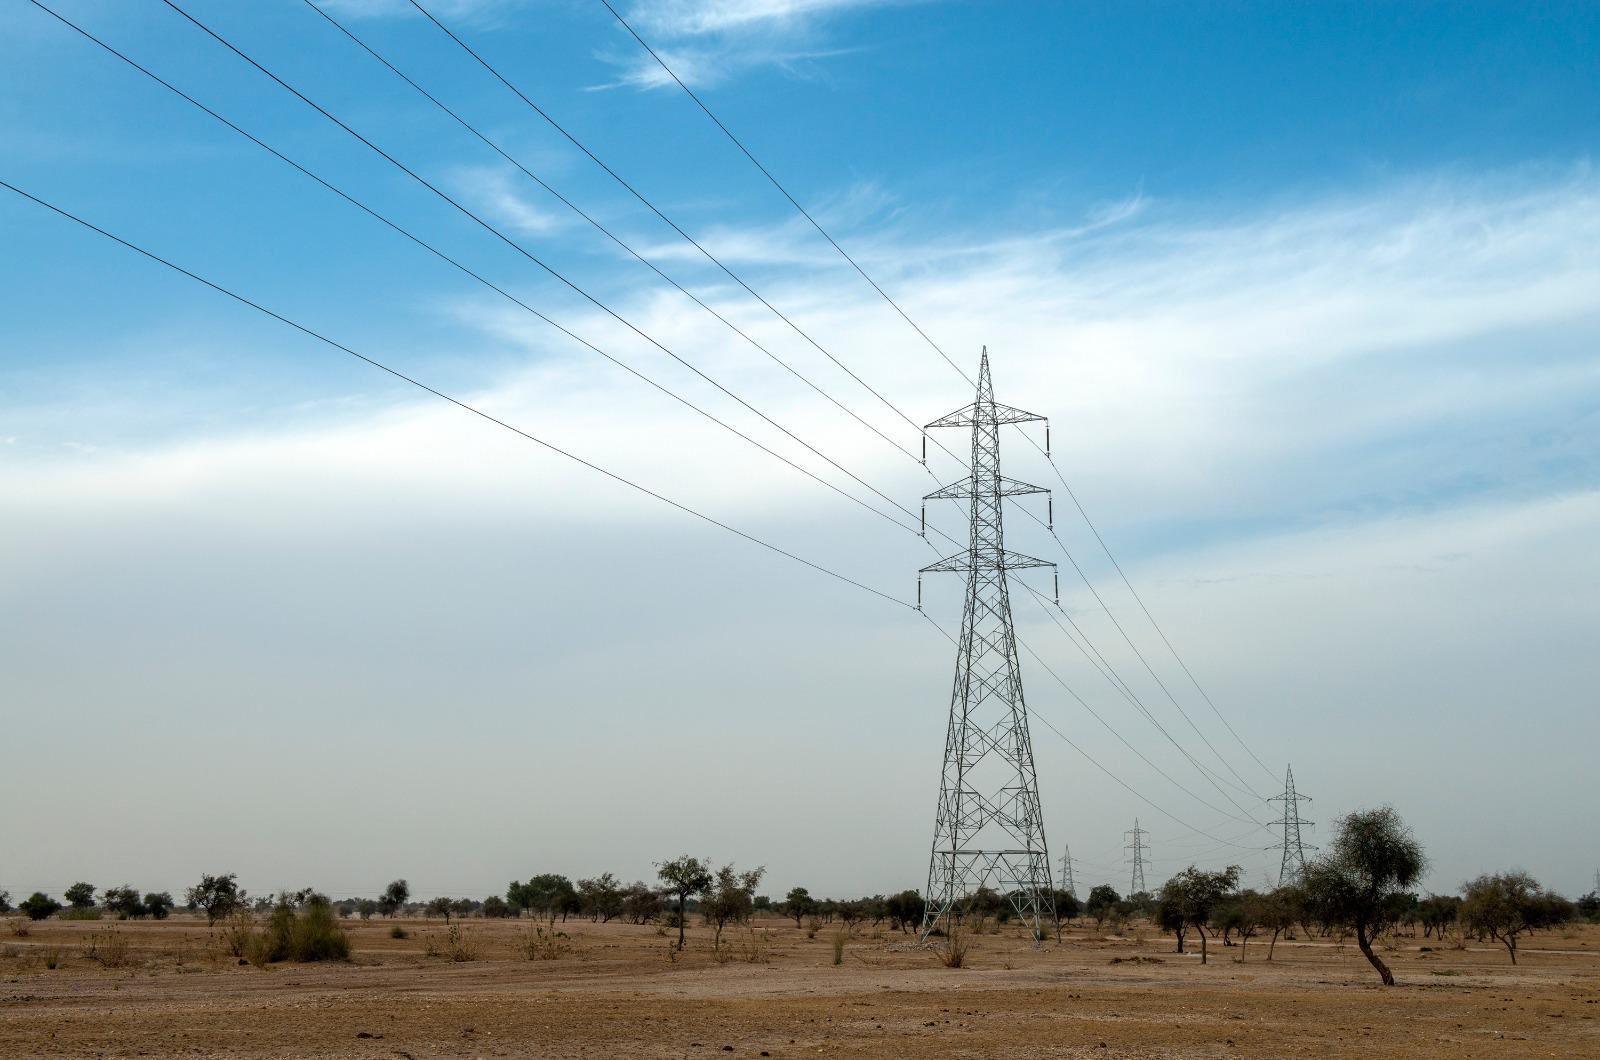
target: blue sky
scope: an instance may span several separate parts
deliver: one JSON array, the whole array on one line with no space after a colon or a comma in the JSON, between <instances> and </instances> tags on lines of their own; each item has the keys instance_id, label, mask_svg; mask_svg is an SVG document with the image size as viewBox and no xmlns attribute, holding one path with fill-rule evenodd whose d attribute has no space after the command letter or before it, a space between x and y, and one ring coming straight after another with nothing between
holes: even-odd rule
<instances>
[{"instance_id":1,"label":"blue sky","mask_svg":"<svg viewBox=\"0 0 1600 1060\"><path fill-rule=\"evenodd\" d=\"M1209 691L1273 765L1326 739L1329 761L1295 769L1324 817L1390 799L1435 843L1439 888L1502 858L1576 890L1600 853L1568 850L1550 805L1589 806L1600 792L1575 747L1593 744L1595 530L1600 449L1600 180L1592 169L1600 127L1600 12L1592 5L921 4L818 0L649 0L622 8L766 164L959 360L990 344L1003 400L1051 414L1064 469ZM94 871L174 886L220 856L266 890L331 863L351 890L405 871L460 892L539 869L640 872L684 844L840 893L916 883L948 686L948 647L919 624L565 467L8 194L0 202L0 497L8 510L0 601L21 626L8 642L21 733L48 747L63 715L117 735L130 758L92 751L109 778L156 766L163 796L192 801L222 743L250 770L276 768L259 723L367 734L379 763L312 757L283 778L302 821L336 799L358 813L398 776L419 777L423 833L449 837L470 805L537 794L516 854L484 829L470 852L417 854L385 828L282 868L280 802L236 791L203 813L250 824L261 842L173 846L175 866L142 851L73 794L52 829L28 829L0 880L14 891ZM889 592L909 594L920 546L666 401L387 230L27 4L15 3L0 35L0 177L590 457ZM920 422L967 402L965 384L880 303L595 3L455 0L434 10L609 164ZM190 12L619 311L914 508L919 472L779 372L446 119L298 0L243 5L194 0ZM59 12L520 297L827 477L836 476L464 219L159 3L60 1ZM403 2L344 0L326 9L672 275L907 446L915 434L731 285ZM1078 852L1114 845L1139 808L1039 730L1047 821ZM1218 826L1100 732L1044 674L1026 670L1035 706L1181 818ZM665 753L713 758L717 774L685 781L686 823L635 815L638 779ZM608 826L583 832L551 809L597 769L617 806ZM1023 626L1086 699L1098 676L1033 612ZM1081 523L1064 534L1116 612L1134 608ZM1086 591L1063 578L1066 599L1113 660L1139 671ZM799 797L824 818L773 850L763 826ZM7 804L70 765L63 750L7 775ZM1422 747L1477 766L1438 787L1415 779ZM851 837L827 823L865 797L884 812ZM1518 793L1494 803L1473 781L1511 768ZM1499 823L1501 850L1482 851L1461 818ZM1507 728L1527 734L1526 764L1502 761ZM953 626L953 590L930 589L930 614ZM1363 725L1399 730L1401 747L1375 748ZM1162 836L1176 869L1194 837ZM82 865L86 837L99 837L105 864Z\"/></svg>"}]
</instances>

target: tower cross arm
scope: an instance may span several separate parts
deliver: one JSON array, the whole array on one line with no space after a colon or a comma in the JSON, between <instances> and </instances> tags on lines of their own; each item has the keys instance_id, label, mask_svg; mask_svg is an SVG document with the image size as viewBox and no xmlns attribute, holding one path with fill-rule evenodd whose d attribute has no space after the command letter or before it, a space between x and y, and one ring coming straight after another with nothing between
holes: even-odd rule
<instances>
[{"instance_id":1,"label":"tower cross arm","mask_svg":"<svg viewBox=\"0 0 1600 1060\"><path fill-rule=\"evenodd\" d=\"M971 426L990 423L1004 424L1046 421L1047 417L991 401L973 403L927 424L926 428Z\"/></svg>"},{"instance_id":2,"label":"tower cross arm","mask_svg":"<svg viewBox=\"0 0 1600 1060\"><path fill-rule=\"evenodd\" d=\"M920 569L920 573L949 572L964 573L981 567L1006 570L1042 567L1056 567L1055 563L1004 549L981 548L976 550L971 549L946 557Z\"/></svg>"},{"instance_id":3,"label":"tower cross arm","mask_svg":"<svg viewBox=\"0 0 1600 1060\"><path fill-rule=\"evenodd\" d=\"M1009 496L1044 493L1049 493L1048 489L1003 476L996 476L994 488L975 489L971 476L951 483L925 496L923 500L963 499L972 497L977 493L986 494L997 493L1002 496Z\"/></svg>"}]
</instances>

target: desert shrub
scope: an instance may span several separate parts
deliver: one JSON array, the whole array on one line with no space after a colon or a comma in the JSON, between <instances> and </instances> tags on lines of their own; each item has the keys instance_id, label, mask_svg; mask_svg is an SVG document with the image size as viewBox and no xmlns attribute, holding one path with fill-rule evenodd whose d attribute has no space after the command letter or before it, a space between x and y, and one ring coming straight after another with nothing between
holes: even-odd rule
<instances>
[{"instance_id":1,"label":"desert shrub","mask_svg":"<svg viewBox=\"0 0 1600 1060\"><path fill-rule=\"evenodd\" d=\"M941 964L947 968L962 968L968 953L969 944L964 934L952 927L945 944L936 951Z\"/></svg>"},{"instance_id":2,"label":"desert shrub","mask_svg":"<svg viewBox=\"0 0 1600 1060\"><path fill-rule=\"evenodd\" d=\"M244 957L257 966L284 961L307 962L348 959L350 949L349 936L338 924L332 904L314 895L312 899L299 907L284 898L276 905L262 930L251 934L245 946Z\"/></svg>"},{"instance_id":3,"label":"desert shrub","mask_svg":"<svg viewBox=\"0 0 1600 1060\"><path fill-rule=\"evenodd\" d=\"M39 958L47 969L54 970L60 967L62 963L62 953L60 949L54 946L41 948L38 952Z\"/></svg>"},{"instance_id":4,"label":"desert shrub","mask_svg":"<svg viewBox=\"0 0 1600 1060\"><path fill-rule=\"evenodd\" d=\"M521 948L526 960L558 960L573 951L569 936L565 932L534 927L521 941Z\"/></svg>"},{"instance_id":5,"label":"desert shrub","mask_svg":"<svg viewBox=\"0 0 1600 1060\"><path fill-rule=\"evenodd\" d=\"M83 945L83 957L95 961L107 968L122 968L130 963L130 946L126 937L113 929L103 933L98 932L88 936Z\"/></svg>"},{"instance_id":6,"label":"desert shrub","mask_svg":"<svg viewBox=\"0 0 1600 1060\"><path fill-rule=\"evenodd\" d=\"M389 937L394 939L403 940L408 938L409 934L403 926L397 924L392 926L389 930Z\"/></svg>"},{"instance_id":7,"label":"desert shrub","mask_svg":"<svg viewBox=\"0 0 1600 1060\"><path fill-rule=\"evenodd\" d=\"M848 937L848 932L844 930L838 930L831 935L832 955L832 964L836 966L841 964L845 947Z\"/></svg>"},{"instance_id":8,"label":"desert shrub","mask_svg":"<svg viewBox=\"0 0 1600 1060\"><path fill-rule=\"evenodd\" d=\"M479 953L476 941L458 925L451 924L448 928L442 940L436 936L429 936L426 947L427 957L446 959L456 963L463 963L477 960Z\"/></svg>"},{"instance_id":9,"label":"desert shrub","mask_svg":"<svg viewBox=\"0 0 1600 1060\"><path fill-rule=\"evenodd\" d=\"M163 891L146 894L144 898L144 910L147 915L156 920L163 920L167 918L175 903L171 894Z\"/></svg>"},{"instance_id":10,"label":"desert shrub","mask_svg":"<svg viewBox=\"0 0 1600 1060\"><path fill-rule=\"evenodd\" d=\"M28 937L31 933L27 920L13 919L9 921L10 933L16 937Z\"/></svg>"},{"instance_id":11,"label":"desert shrub","mask_svg":"<svg viewBox=\"0 0 1600 1060\"><path fill-rule=\"evenodd\" d=\"M230 955L236 958L243 958L247 956L246 951L251 939L255 933L252 915L248 911L239 910L230 917L222 932L222 943Z\"/></svg>"},{"instance_id":12,"label":"desert shrub","mask_svg":"<svg viewBox=\"0 0 1600 1060\"><path fill-rule=\"evenodd\" d=\"M46 919L60 911L62 907L61 903L40 892L34 892L29 898L19 903L18 908L28 916L30 920L39 921Z\"/></svg>"},{"instance_id":13,"label":"desert shrub","mask_svg":"<svg viewBox=\"0 0 1600 1060\"><path fill-rule=\"evenodd\" d=\"M805 930L807 939L814 939L820 930L821 922L818 917L812 916L807 921Z\"/></svg>"},{"instance_id":14,"label":"desert shrub","mask_svg":"<svg viewBox=\"0 0 1600 1060\"><path fill-rule=\"evenodd\" d=\"M749 930L736 943L739 959L746 963L755 964L765 964L770 962L771 934L765 929L758 934L753 930Z\"/></svg>"},{"instance_id":15,"label":"desert shrub","mask_svg":"<svg viewBox=\"0 0 1600 1060\"><path fill-rule=\"evenodd\" d=\"M85 909L94 906L94 896L96 888L88 882L79 881L68 887L63 893L65 900L75 909Z\"/></svg>"},{"instance_id":16,"label":"desert shrub","mask_svg":"<svg viewBox=\"0 0 1600 1060\"><path fill-rule=\"evenodd\" d=\"M58 919L70 921L100 921L103 917L103 910L97 906L83 907L68 906L60 911Z\"/></svg>"}]
</instances>

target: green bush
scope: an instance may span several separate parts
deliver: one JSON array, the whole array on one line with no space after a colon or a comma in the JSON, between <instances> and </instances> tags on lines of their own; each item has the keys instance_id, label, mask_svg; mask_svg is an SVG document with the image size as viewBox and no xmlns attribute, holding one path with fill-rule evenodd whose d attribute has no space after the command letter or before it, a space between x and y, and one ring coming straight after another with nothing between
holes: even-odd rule
<instances>
[{"instance_id":1,"label":"green bush","mask_svg":"<svg viewBox=\"0 0 1600 1060\"><path fill-rule=\"evenodd\" d=\"M398 924L391 927L389 932L390 938L403 940L409 937L407 930Z\"/></svg>"},{"instance_id":2,"label":"green bush","mask_svg":"<svg viewBox=\"0 0 1600 1060\"><path fill-rule=\"evenodd\" d=\"M32 920L39 921L46 919L61 910L61 904L41 892L36 892L27 899L18 904L18 908Z\"/></svg>"},{"instance_id":3,"label":"green bush","mask_svg":"<svg viewBox=\"0 0 1600 1060\"><path fill-rule=\"evenodd\" d=\"M333 907L326 900L314 899L298 907L286 901L280 901L273 910L264 928L247 941L244 956L257 966L284 961L306 962L348 959L350 951L349 935L338 925Z\"/></svg>"}]
</instances>

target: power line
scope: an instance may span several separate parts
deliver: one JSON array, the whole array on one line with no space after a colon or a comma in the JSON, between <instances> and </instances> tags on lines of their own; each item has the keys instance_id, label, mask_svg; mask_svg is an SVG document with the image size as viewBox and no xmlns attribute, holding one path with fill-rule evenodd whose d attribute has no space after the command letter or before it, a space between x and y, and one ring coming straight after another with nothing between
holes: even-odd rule
<instances>
[{"instance_id":1,"label":"power line","mask_svg":"<svg viewBox=\"0 0 1600 1060\"><path fill-rule=\"evenodd\" d=\"M561 135L576 147L631 195L712 263L801 337L908 424L920 431L920 425L876 389L869 384L701 244L591 150L418 1L408 0L416 9L474 60Z\"/></svg>"},{"instance_id":2,"label":"power line","mask_svg":"<svg viewBox=\"0 0 1600 1060\"><path fill-rule=\"evenodd\" d=\"M897 605L914 610L914 605L739 529L596 464L338 342L317 331L92 223L80 216L0 179L0 186L60 216L77 224L329 346L586 468L705 522L802 565Z\"/></svg>"},{"instance_id":3,"label":"power line","mask_svg":"<svg viewBox=\"0 0 1600 1060\"><path fill-rule=\"evenodd\" d=\"M609 0L599 0L616 20L734 145L744 156L780 193L790 204L921 337L936 352L971 385L972 379L883 288L837 241L754 154L745 144L682 79L651 45L638 33ZM1240 745L1270 777L1273 773L1238 734L1195 677L1186 662L1182 659L1137 592L1066 481L1060 470L1047 451L1041 449L1055 473L1121 578L1170 652L1212 710ZM1179 710L1203 741L1216 753L1210 742L1179 705ZM1259 797L1219 753L1218 758L1240 781L1251 794ZM1156 681L1171 700L1171 694L1157 676ZM1018 431L1038 448L1038 444L1019 427ZM1154 672L1135 647L1135 651L1155 678ZM1111 611L1106 607L1107 616L1116 621ZM1119 622L1118 629L1128 639Z\"/></svg>"},{"instance_id":4,"label":"power line","mask_svg":"<svg viewBox=\"0 0 1600 1060\"><path fill-rule=\"evenodd\" d=\"M424 178L193 16L172 0L161 1L205 33L395 167L554 278L653 346L782 433L869 490L911 515L909 510L828 456L618 313L606 304L436 186Z\"/></svg>"},{"instance_id":5,"label":"power line","mask_svg":"<svg viewBox=\"0 0 1600 1060\"><path fill-rule=\"evenodd\" d=\"M912 460L918 460L917 456L836 398L751 336L644 256L631 245L505 150L499 143L485 134L404 72L362 38L312 0L302 1L337 30L507 162L622 249L727 327L737 335L862 425Z\"/></svg>"},{"instance_id":6,"label":"power line","mask_svg":"<svg viewBox=\"0 0 1600 1060\"><path fill-rule=\"evenodd\" d=\"M790 203L855 269L898 313L913 328L970 384L974 383L970 376L933 341L922 329L833 238L739 139L636 31L608 0L599 0L612 15L744 155Z\"/></svg>"}]
</instances>

